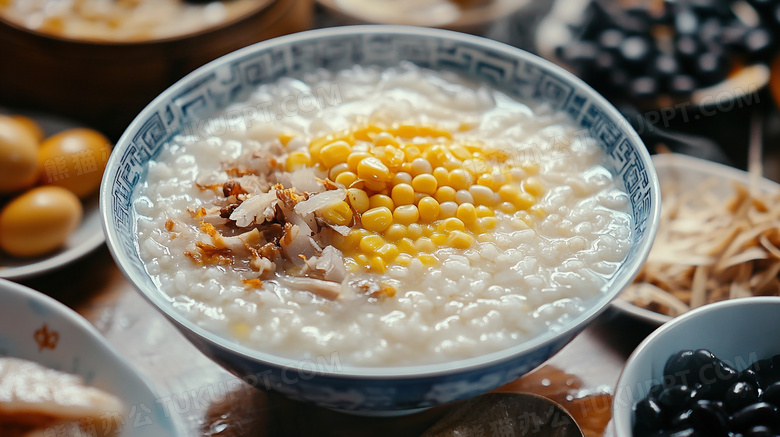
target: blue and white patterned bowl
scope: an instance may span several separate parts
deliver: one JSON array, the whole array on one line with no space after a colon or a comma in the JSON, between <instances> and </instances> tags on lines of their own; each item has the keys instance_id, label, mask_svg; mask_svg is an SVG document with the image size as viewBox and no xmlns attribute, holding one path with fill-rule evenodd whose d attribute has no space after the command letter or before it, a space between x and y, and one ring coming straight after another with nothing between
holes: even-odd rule
<instances>
[{"instance_id":1,"label":"blue and white patterned bowl","mask_svg":"<svg viewBox=\"0 0 780 437\"><path fill-rule=\"evenodd\" d=\"M150 387L147 381L118 354L91 324L77 313L54 299L34 290L0 278L0 357L11 357L29 360L50 368L80 376L88 384L119 397L125 405L125 411L108 411L99 418L85 420L86 429L104 430L115 425L119 431L117 437L144 437L148 436L173 437L180 434L169 413L163 409L158 397ZM83 435L63 424L45 430L43 435Z\"/></svg>"},{"instance_id":2,"label":"blue and white patterned bowl","mask_svg":"<svg viewBox=\"0 0 780 437\"><path fill-rule=\"evenodd\" d=\"M239 50L198 69L161 94L136 118L118 142L108 164L101 189L101 209L109 248L128 279L208 357L257 386L279 391L295 399L314 402L327 407L367 413L418 409L474 396L514 380L547 360L593 320L634 278L650 250L659 215L659 191L657 178L645 147L630 126L609 103L581 81L555 65L520 50L485 39L447 31L401 26L359 26L318 30L275 39ZM451 71L490 85L518 97L544 101L571 115L577 125L589 130L603 148L617 183L629 193L634 216L634 246L603 294L593 306L559 330L543 334L527 342L499 352L444 364L380 368L345 367L336 362L297 362L245 347L200 327L175 310L167 296L152 282L139 257L134 220L133 200L146 175L146 166L175 134L197 120L216 114L229 103L244 98L253 88L285 76L297 77L321 68L336 71L356 65L393 66L407 60L426 68Z\"/></svg>"}]
</instances>

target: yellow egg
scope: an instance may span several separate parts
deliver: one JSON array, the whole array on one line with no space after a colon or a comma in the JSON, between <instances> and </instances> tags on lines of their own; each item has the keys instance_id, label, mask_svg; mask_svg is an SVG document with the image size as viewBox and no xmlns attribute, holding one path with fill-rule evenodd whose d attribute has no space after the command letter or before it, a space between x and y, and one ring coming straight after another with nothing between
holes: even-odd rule
<instances>
[{"instance_id":1,"label":"yellow egg","mask_svg":"<svg viewBox=\"0 0 780 437\"><path fill-rule=\"evenodd\" d=\"M42 142L45 138L45 134L43 130L39 124L34 120L28 117L20 115L12 115L9 117L21 124L27 131L31 133L38 143Z\"/></svg>"},{"instance_id":2,"label":"yellow egg","mask_svg":"<svg viewBox=\"0 0 780 437\"><path fill-rule=\"evenodd\" d=\"M79 198L68 190L60 187L52 186L45 186L32 189L9 202L0 212L0 248L9 254L21 257L37 256L49 252L62 246L72 232L78 227L84 212Z\"/></svg>"},{"instance_id":3,"label":"yellow egg","mask_svg":"<svg viewBox=\"0 0 780 437\"><path fill-rule=\"evenodd\" d=\"M98 132L85 128L69 129L45 140L41 146L38 155L38 159L42 184L61 186L70 190L80 197L84 197L95 191L99 186L111 149L108 139Z\"/></svg>"},{"instance_id":4,"label":"yellow egg","mask_svg":"<svg viewBox=\"0 0 780 437\"><path fill-rule=\"evenodd\" d=\"M21 123L9 117L0 115L0 193L11 193L28 187L34 184L38 178L38 166L37 162L38 142L32 133Z\"/></svg>"}]
</instances>

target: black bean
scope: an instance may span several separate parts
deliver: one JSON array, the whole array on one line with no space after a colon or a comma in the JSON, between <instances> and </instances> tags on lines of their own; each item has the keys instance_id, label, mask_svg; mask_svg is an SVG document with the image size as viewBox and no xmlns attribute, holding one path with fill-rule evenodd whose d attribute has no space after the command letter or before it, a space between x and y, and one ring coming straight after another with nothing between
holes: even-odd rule
<instances>
[{"instance_id":1,"label":"black bean","mask_svg":"<svg viewBox=\"0 0 780 437\"><path fill-rule=\"evenodd\" d=\"M745 437L775 437L775 434L770 427L759 425L748 429L745 433Z\"/></svg>"},{"instance_id":2,"label":"black bean","mask_svg":"<svg viewBox=\"0 0 780 437\"><path fill-rule=\"evenodd\" d=\"M683 385L676 385L674 386L668 387L660 393L657 399L659 404L663 410L675 412L684 411L688 410L693 402L693 390L687 386Z\"/></svg>"},{"instance_id":3,"label":"black bean","mask_svg":"<svg viewBox=\"0 0 780 437\"><path fill-rule=\"evenodd\" d=\"M633 97L642 99L645 98L651 98L657 95L659 89L657 80L651 77L643 76L642 77L638 77L632 80L630 84L630 92Z\"/></svg>"},{"instance_id":4,"label":"black bean","mask_svg":"<svg viewBox=\"0 0 780 437\"><path fill-rule=\"evenodd\" d=\"M750 368L746 368L746 369L739 373L738 380L741 381L750 383L754 385L758 388L760 393L762 386L762 382L760 377L754 369Z\"/></svg>"},{"instance_id":5,"label":"black bean","mask_svg":"<svg viewBox=\"0 0 780 437\"><path fill-rule=\"evenodd\" d=\"M696 88L696 81L692 77L688 75L680 74L672 77L669 81L669 88L672 94L681 96L688 95L693 92Z\"/></svg>"},{"instance_id":6,"label":"black bean","mask_svg":"<svg viewBox=\"0 0 780 437\"><path fill-rule=\"evenodd\" d=\"M687 429L676 430L658 434L658 437L697 437L698 435L693 428L685 428Z\"/></svg>"},{"instance_id":7,"label":"black bean","mask_svg":"<svg viewBox=\"0 0 780 437\"><path fill-rule=\"evenodd\" d=\"M690 9L682 9L676 14L675 19L675 28L678 34L694 34L699 26L699 21L695 13Z\"/></svg>"},{"instance_id":8,"label":"black bean","mask_svg":"<svg viewBox=\"0 0 780 437\"><path fill-rule=\"evenodd\" d=\"M664 415L661 407L654 399L644 399L636 404L634 408L636 429L646 431L656 431L662 429Z\"/></svg>"},{"instance_id":9,"label":"black bean","mask_svg":"<svg viewBox=\"0 0 780 437\"><path fill-rule=\"evenodd\" d=\"M598 43L602 49L615 52L619 51L621 44L625 38L625 34L619 29L612 28L604 30L600 35L599 34Z\"/></svg>"},{"instance_id":10,"label":"black bean","mask_svg":"<svg viewBox=\"0 0 780 437\"><path fill-rule=\"evenodd\" d=\"M761 397L762 401L766 402L780 408L780 382L776 382L769 385L764 389Z\"/></svg>"},{"instance_id":11,"label":"black bean","mask_svg":"<svg viewBox=\"0 0 780 437\"><path fill-rule=\"evenodd\" d=\"M777 407L765 402L759 402L748 406L734 413L731 419L734 428L738 430L744 430L750 427L760 425L773 426L777 419Z\"/></svg>"},{"instance_id":12,"label":"black bean","mask_svg":"<svg viewBox=\"0 0 780 437\"><path fill-rule=\"evenodd\" d=\"M710 401L703 400L698 402L691 408L690 419L695 430L701 434L710 437L728 437L729 433L729 429L726 418L719 405Z\"/></svg>"},{"instance_id":13,"label":"black bean","mask_svg":"<svg viewBox=\"0 0 780 437\"><path fill-rule=\"evenodd\" d=\"M759 401L759 392L757 386L748 382L740 381L733 384L726 393L724 399L724 403L728 411L733 412L741 409Z\"/></svg>"},{"instance_id":14,"label":"black bean","mask_svg":"<svg viewBox=\"0 0 780 437\"><path fill-rule=\"evenodd\" d=\"M649 43L644 37L636 36L631 36L624 39L620 45L620 53L628 63L641 63L646 62L650 55L651 48Z\"/></svg>"},{"instance_id":15,"label":"black bean","mask_svg":"<svg viewBox=\"0 0 780 437\"><path fill-rule=\"evenodd\" d=\"M678 383L692 385L699 381L693 381L692 376L698 373L693 360L693 351L689 350L684 350L675 354L668 359L663 369L664 383L667 385L674 385Z\"/></svg>"},{"instance_id":16,"label":"black bean","mask_svg":"<svg viewBox=\"0 0 780 437\"><path fill-rule=\"evenodd\" d=\"M662 54L655 58L655 64L654 66L657 73L663 76L672 76L679 73L679 66L677 60L673 56L666 54Z\"/></svg>"}]
</instances>

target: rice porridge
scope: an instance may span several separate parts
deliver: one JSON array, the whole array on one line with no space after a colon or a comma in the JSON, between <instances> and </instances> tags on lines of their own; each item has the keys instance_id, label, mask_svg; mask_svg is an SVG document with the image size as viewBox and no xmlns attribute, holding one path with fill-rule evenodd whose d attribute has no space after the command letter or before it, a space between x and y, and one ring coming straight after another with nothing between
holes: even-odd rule
<instances>
[{"instance_id":1,"label":"rice porridge","mask_svg":"<svg viewBox=\"0 0 780 437\"><path fill-rule=\"evenodd\" d=\"M225 110L230 117L213 117L176 136L148 168L148 177L135 202L139 251L149 274L179 310L201 326L254 349L295 359L337 355L343 364L359 366L392 366L436 363L472 357L514 346L547 330L555 330L591 306L629 251L632 230L628 196L617 188L603 162L603 152L566 117L543 104L518 101L488 87L475 85L457 76L404 64L392 69L353 68L336 73L319 72L300 80L287 78L258 88L248 99ZM316 109L303 104L306 95L315 97Z\"/></svg>"}]
</instances>

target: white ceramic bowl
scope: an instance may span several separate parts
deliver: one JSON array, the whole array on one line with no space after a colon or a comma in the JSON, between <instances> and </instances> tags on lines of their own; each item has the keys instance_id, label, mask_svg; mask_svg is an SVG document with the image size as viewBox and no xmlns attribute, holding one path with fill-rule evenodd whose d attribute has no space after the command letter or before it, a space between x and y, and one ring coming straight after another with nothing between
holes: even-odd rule
<instances>
[{"instance_id":1,"label":"white ceramic bowl","mask_svg":"<svg viewBox=\"0 0 780 437\"><path fill-rule=\"evenodd\" d=\"M649 252L659 216L659 186L645 146L616 109L583 82L553 64L518 49L489 40L448 31L400 26L358 26L311 31L254 45L217 60L193 72L158 97L133 122L114 148L101 187L101 210L109 249L127 278L205 354L238 376L299 400L313 402L332 408L368 413L418 409L478 395L509 382L537 367L558 351L593 320L633 280ZM571 115L576 125L591 132L605 152L605 164L616 176L617 185L629 192L634 226L632 246L626 259L591 306L556 330L551 330L502 351L443 364L393 367L370 367L344 366L337 369L328 368L313 373L308 359L298 362L244 346L231 339L203 329L175 308L165 292L158 287L146 271L137 249L133 201L147 174L147 163L168 145L168 140L191 122L214 114L230 102L240 99L260 84L273 82L279 75L296 77L324 68L336 71L356 65L395 66L405 60L431 69L453 72L493 86L519 98L540 100Z\"/></svg>"},{"instance_id":2,"label":"white ceramic bowl","mask_svg":"<svg viewBox=\"0 0 780 437\"><path fill-rule=\"evenodd\" d=\"M614 424L617 437L631 437L634 422L633 405L647 396L651 386L663 382L663 368L668 358L681 350L706 349L741 372L752 362L780 354L780 343L774 333L780 332L780 297L753 297L720 302L701 307L677 317L656 330L641 343L630 356L618 381L612 406Z\"/></svg>"},{"instance_id":3,"label":"white ceramic bowl","mask_svg":"<svg viewBox=\"0 0 780 437\"><path fill-rule=\"evenodd\" d=\"M177 426L158 402L158 398L146 380L117 353L90 323L74 311L54 299L36 291L12 282L0 279L0 355L30 360L53 369L81 376L88 385L99 388L120 398L126 407L125 412L118 412L117 423L121 424L118 437L171 437L179 435Z\"/></svg>"},{"instance_id":4,"label":"white ceramic bowl","mask_svg":"<svg viewBox=\"0 0 780 437\"><path fill-rule=\"evenodd\" d=\"M661 184L671 183L682 189L689 187L694 187L705 181L712 179L716 181L708 188L722 198L727 198L734 194L734 181L748 186L750 177L747 172L725 165L681 154L660 154L652 156L652 161ZM620 296L613 303L614 308L637 319L656 325L660 325L669 321L672 317L643 308L636 305ZM766 192L776 192L780 189L780 185L768 179L761 179L759 187Z\"/></svg>"}]
</instances>

